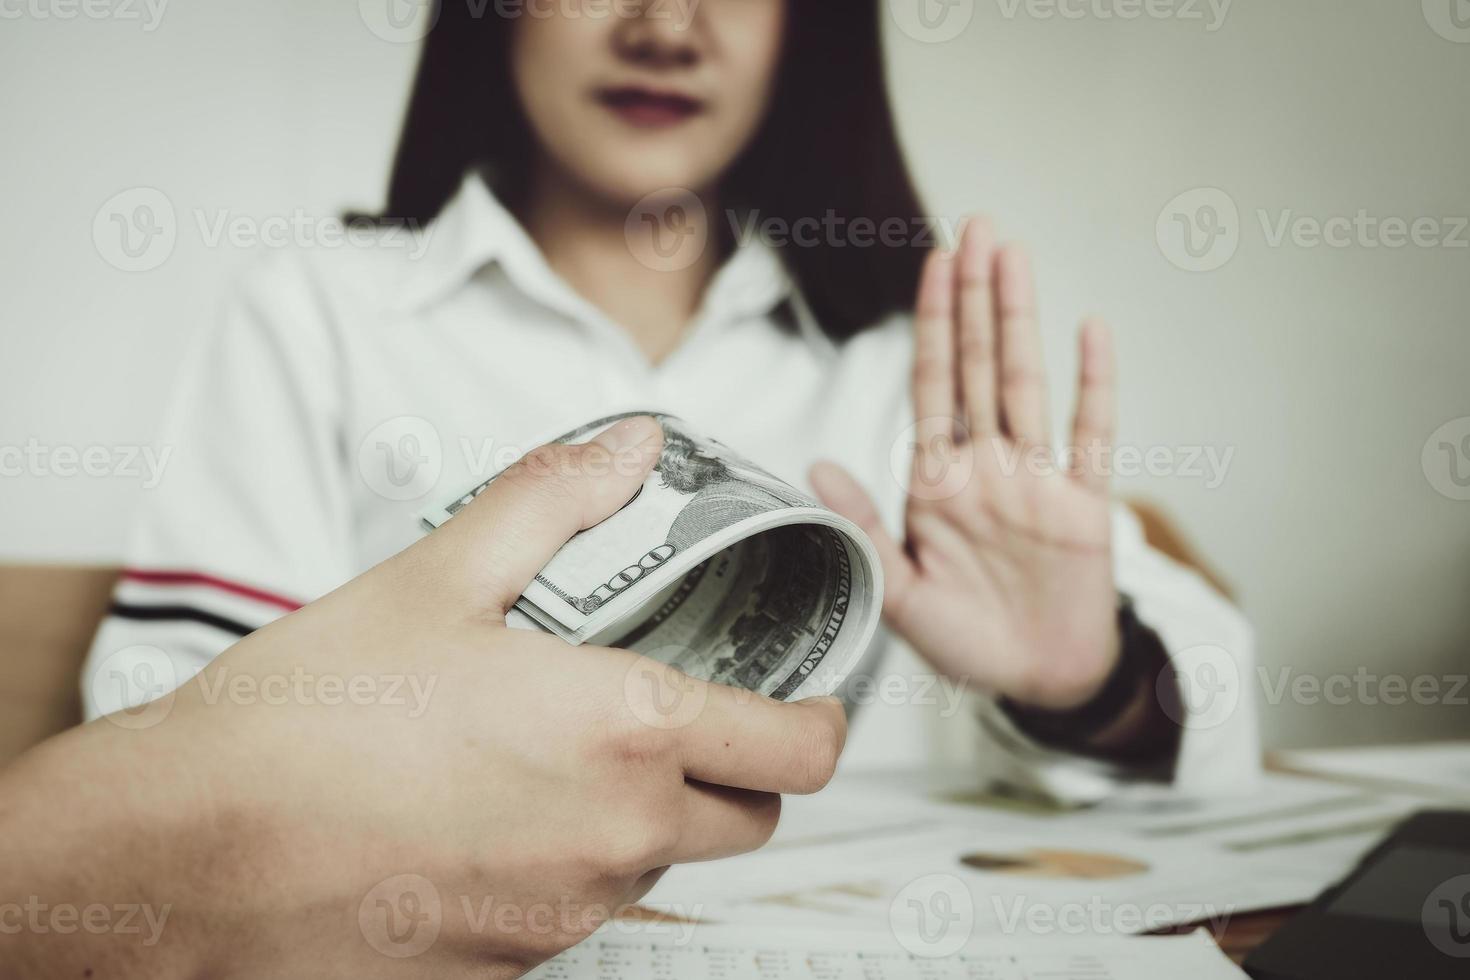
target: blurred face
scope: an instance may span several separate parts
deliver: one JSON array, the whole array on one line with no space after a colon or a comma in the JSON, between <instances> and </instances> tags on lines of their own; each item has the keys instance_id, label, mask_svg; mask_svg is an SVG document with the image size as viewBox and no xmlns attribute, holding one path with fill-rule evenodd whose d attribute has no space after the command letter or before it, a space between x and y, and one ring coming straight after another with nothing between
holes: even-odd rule
<instances>
[{"instance_id":1,"label":"blurred face","mask_svg":"<svg viewBox=\"0 0 1470 980\"><path fill-rule=\"evenodd\" d=\"M622 208L653 192L673 188L704 191L713 186L754 135L765 114L781 53L787 0L528 0L516 23L512 49L512 73L521 102L540 145L543 161L597 196Z\"/></svg>"}]
</instances>

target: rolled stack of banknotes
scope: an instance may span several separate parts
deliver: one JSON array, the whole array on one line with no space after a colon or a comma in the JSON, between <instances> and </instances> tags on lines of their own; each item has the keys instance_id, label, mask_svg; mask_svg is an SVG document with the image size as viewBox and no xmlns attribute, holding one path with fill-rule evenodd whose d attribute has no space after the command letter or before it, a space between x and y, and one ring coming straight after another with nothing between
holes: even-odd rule
<instances>
[{"instance_id":1,"label":"rolled stack of banknotes","mask_svg":"<svg viewBox=\"0 0 1470 980\"><path fill-rule=\"evenodd\" d=\"M632 650L675 667L693 677L746 689L783 701L832 693L860 660L876 628L882 604L882 572L870 539L856 526L718 442L693 431L682 420L656 412L628 412L594 421L553 441L579 445L627 417L649 414L661 423L666 439L661 459L637 495L617 514L572 538L538 574L514 607L525 617L512 625L540 628L575 644L586 642ZM444 524L494 482L493 478L422 517L432 528Z\"/></svg>"}]
</instances>

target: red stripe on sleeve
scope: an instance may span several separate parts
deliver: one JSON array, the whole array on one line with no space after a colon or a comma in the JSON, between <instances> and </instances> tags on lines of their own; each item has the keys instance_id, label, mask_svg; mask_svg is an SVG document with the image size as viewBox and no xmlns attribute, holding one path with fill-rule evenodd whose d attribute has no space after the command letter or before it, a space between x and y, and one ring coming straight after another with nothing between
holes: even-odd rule
<instances>
[{"instance_id":1,"label":"red stripe on sleeve","mask_svg":"<svg viewBox=\"0 0 1470 980\"><path fill-rule=\"evenodd\" d=\"M121 579L159 585L172 585L179 586L202 585L279 607L290 613L299 609L304 603L267 591L199 572L124 568Z\"/></svg>"}]
</instances>

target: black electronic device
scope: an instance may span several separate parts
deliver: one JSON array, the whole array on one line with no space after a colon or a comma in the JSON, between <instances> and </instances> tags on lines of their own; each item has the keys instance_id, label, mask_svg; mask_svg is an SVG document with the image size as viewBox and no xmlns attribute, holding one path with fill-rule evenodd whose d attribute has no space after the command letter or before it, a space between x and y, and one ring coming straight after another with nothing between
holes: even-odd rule
<instances>
[{"instance_id":1,"label":"black electronic device","mask_svg":"<svg viewBox=\"0 0 1470 980\"><path fill-rule=\"evenodd\" d=\"M1346 879L1329 889L1246 958L1245 969L1257 980L1442 980L1470 978L1470 811L1426 811L1410 817L1364 858Z\"/></svg>"}]
</instances>

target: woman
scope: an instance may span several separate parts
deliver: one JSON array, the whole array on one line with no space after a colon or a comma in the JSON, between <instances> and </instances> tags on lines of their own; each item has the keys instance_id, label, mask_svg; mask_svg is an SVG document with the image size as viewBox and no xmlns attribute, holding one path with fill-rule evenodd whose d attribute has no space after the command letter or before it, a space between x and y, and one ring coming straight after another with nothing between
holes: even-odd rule
<instances>
[{"instance_id":1,"label":"woman","mask_svg":"<svg viewBox=\"0 0 1470 980\"><path fill-rule=\"evenodd\" d=\"M1112 344L1101 323L1085 323L1070 467L1058 470L1034 449L1051 445L1031 272L1021 248L997 245L988 221L972 219L954 253L929 248L885 99L876 0L846 3L840 16L801 0L707 0L682 12L667 3L527 6L504 18L494 5L444 3L425 46L381 224L424 229L412 253L385 229L381 247L283 257L247 283L222 325L199 339L174 414L175 467L148 505L112 615L97 636L85 683L91 713L112 710L141 667L163 666L158 688L185 680L236 639L411 543L423 503L483 481L495 450L528 450L539 438L632 405L675 413L796 485L804 482L871 533L886 565L886 623L931 666L979 691L994 776L1070 801L1096 800L1127 778L1167 778L1186 791L1219 790L1248 782L1257 766L1253 707L1239 695L1252 660L1245 623L1199 579L1146 548L1134 523L1109 503L1103 453L1113 435ZM885 644L877 643L863 671L872 674Z\"/></svg>"}]
</instances>

